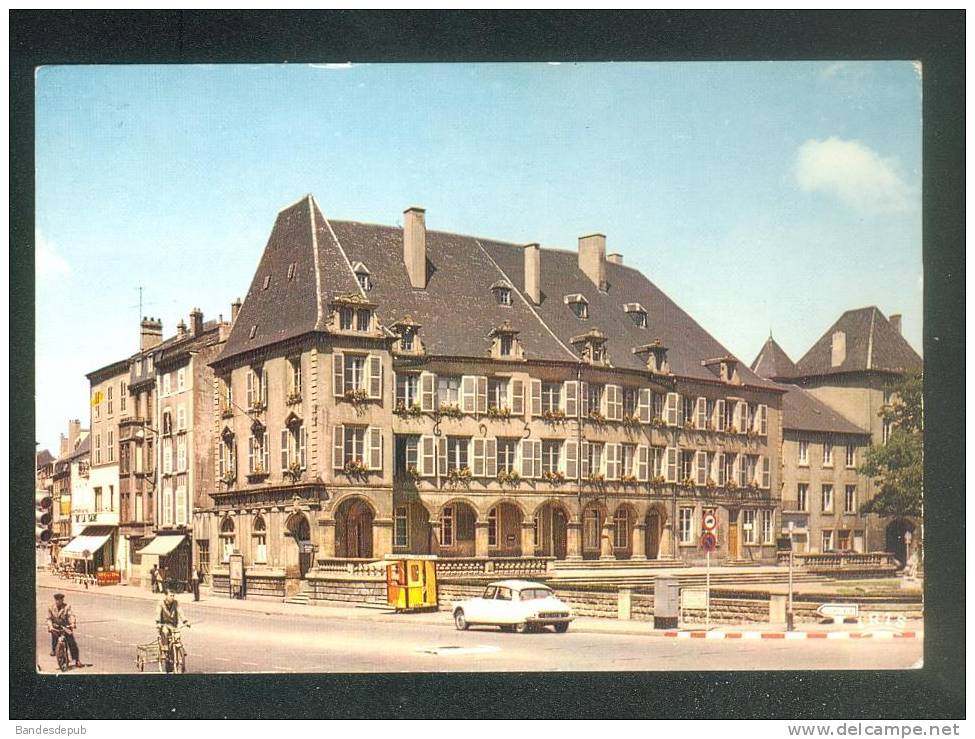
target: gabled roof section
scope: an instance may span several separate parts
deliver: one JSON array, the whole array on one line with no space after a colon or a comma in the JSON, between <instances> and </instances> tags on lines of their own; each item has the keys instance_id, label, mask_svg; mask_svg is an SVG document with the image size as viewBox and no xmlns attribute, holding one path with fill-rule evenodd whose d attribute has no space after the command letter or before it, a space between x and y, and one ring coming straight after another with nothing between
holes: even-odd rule
<instances>
[{"instance_id":1,"label":"gabled roof section","mask_svg":"<svg viewBox=\"0 0 975 739\"><path fill-rule=\"evenodd\" d=\"M36 454L36 470L39 470L43 467L54 462L55 458L48 449L44 449Z\"/></svg>"},{"instance_id":2,"label":"gabled roof section","mask_svg":"<svg viewBox=\"0 0 975 739\"><path fill-rule=\"evenodd\" d=\"M220 363L234 356L282 341L311 331L323 329L328 302L338 295L362 294L348 258L326 219L312 196L308 195L279 213L254 275L251 285L222 352L214 363ZM289 280L289 266L295 264L293 277Z\"/></svg>"},{"instance_id":3,"label":"gabled roof section","mask_svg":"<svg viewBox=\"0 0 975 739\"><path fill-rule=\"evenodd\" d=\"M770 379L782 379L794 377L797 367L770 334L766 342L753 362L751 366L752 371L761 376Z\"/></svg>"},{"instance_id":4,"label":"gabled roof section","mask_svg":"<svg viewBox=\"0 0 975 739\"><path fill-rule=\"evenodd\" d=\"M794 385L783 384L778 386L786 391L782 403L782 423L784 429L791 430L851 434L869 436L869 432L855 425L809 392Z\"/></svg>"},{"instance_id":5,"label":"gabled roof section","mask_svg":"<svg viewBox=\"0 0 975 739\"><path fill-rule=\"evenodd\" d=\"M923 369L923 362L921 358L881 312L874 306L844 312L839 318L796 364L796 377L803 377L863 371L900 372ZM838 332L845 333L845 359L837 366L832 366L832 351L833 335Z\"/></svg>"}]
</instances>

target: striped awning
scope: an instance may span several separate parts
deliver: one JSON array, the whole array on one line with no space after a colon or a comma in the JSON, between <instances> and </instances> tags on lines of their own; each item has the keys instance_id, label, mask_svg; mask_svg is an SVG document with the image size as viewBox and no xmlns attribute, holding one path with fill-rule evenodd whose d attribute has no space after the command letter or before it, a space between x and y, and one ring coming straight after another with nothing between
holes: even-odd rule
<instances>
[{"instance_id":1,"label":"striped awning","mask_svg":"<svg viewBox=\"0 0 975 739\"><path fill-rule=\"evenodd\" d=\"M138 555L153 555L164 556L168 555L178 547L186 538L184 535L163 535L158 536L151 540L149 544L137 552Z\"/></svg>"},{"instance_id":2,"label":"striped awning","mask_svg":"<svg viewBox=\"0 0 975 739\"><path fill-rule=\"evenodd\" d=\"M60 550L60 555L70 558L79 559L91 559L97 551L103 547L111 537L113 532L113 527L101 526L86 527L81 535L76 537Z\"/></svg>"}]
</instances>

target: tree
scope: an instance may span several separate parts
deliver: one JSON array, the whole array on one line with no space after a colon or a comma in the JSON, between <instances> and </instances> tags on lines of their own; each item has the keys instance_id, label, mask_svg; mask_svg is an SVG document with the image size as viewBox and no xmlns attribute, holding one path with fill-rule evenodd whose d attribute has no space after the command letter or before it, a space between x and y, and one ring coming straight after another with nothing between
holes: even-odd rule
<instances>
[{"instance_id":1,"label":"tree","mask_svg":"<svg viewBox=\"0 0 975 739\"><path fill-rule=\"evenodd\" d=\"M872 446L866 451L860 472L874 478L880 491L875 497L862 506L863 513L875 513L881 516L921 516L923 507L923 375L919 372L909 372L887 385L890 401L883 406L879 414L890 427L890 433L886 444Z\"/></svg>"}]
</instances>

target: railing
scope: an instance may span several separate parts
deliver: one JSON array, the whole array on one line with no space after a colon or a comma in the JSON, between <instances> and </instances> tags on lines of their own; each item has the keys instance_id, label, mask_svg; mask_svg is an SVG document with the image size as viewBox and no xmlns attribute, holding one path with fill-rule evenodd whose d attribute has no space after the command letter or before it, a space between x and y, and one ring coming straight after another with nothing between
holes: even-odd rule
<instances>
[{"instance_id":1,"label":"railing","mask_svg":"<svg viewBox=\"0 0 975 739\"><path fill-rule=\"evenodd\" d=\"M459 578L473 576L542 576L549 570L553 557L519 557L473 558L440 558L435 561L437 576L443 578ZM343 558L318 558L316 571L323 574L341 574L353 576L385 577L386 562L367 559Z\"/></svg>"},{"instance_id":2,"label":"railing","mask_svg":"<svg viewBox=\"0 0 975 739\"><path fill-rule=\"evenodd\" d=\"M385 577L385 562L369 559L338 558L318 558L316 571L323 573L341 574L365 576L380 576Z\"/></svg>"},{"instance_id":3,"label":"railing","mask_svg":"<svg viewBox=\"0 0 975 739\"><path fill-rule=\"evenodd\" d=\"M794 566L805 569L818 569L822 570L850 568L874 568L897 567L898 563L893 554L885 552L863 553L856 553L837 552L833 553L810 554L806 553L794 555ZM778 556L778 564L788 564L789 558L789 553L779 551Z\"/></svg>"}]
</instances>

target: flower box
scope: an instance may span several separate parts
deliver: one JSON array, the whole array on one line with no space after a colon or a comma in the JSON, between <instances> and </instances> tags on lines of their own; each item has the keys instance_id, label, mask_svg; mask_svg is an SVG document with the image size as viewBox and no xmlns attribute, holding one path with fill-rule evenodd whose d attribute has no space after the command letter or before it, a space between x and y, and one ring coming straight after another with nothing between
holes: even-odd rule
<instances>
[{"instance_id":1,"label":"flower box","mask_svg":"<svg viewBox=\"0 0 975 739\"><path fill-rule=\"evenodd\" d=\"M409 417L418 417L422 415L420 404L413 403L407 406L403 401L397 401L396 405L393 411L395 415L406 418Z\"/></svg>"},{"instance_id":2,"label":"flower box","mask_svg":"<svg viewBox=\"0 0 975 739\"><path fill-rule=\"evenodd\" d=\"M547 410L542 413L542 417L545 421L555 423L564 422L567 417L564 411L560 410Z\"/></svg>"},{"instance_id":3,"label":"flower box","mask_svg":"<svg viewBox=\"0 0 975 739\"><path fill-rule=\"evenodd\" d=\"M506 407L498 407L488 406L486 415L490 418L501 420L508 420L511 416L511 410Z\"/></svg>"},{"instance_id":4,"label":"flower box","mask_svg":"<svg viewBox=\"0 0 975 739\"><path fill-rule=\"evenodd\" d=\"M292 392L287 396L286 403L288 405L293 405L301 403L302 397L300 392Z\"/></svg>"},{"instance_id":5,"label":"flower box","mask_svg":"<svg viewBox=\"0 0 975 739\"><path fill-rule=\"evenodd\" d=\"M457 404L441 404L438 411L440 416L450 418L460 418L464 415L461 409Z\"/></svg>"},{"instance_id":6,"label":"flower box","mask_svg":"<svg viewBox=\"0 0 975 739\"><path fill-rule=\"evenodd\" d=\"M344 394L344 400L354 403L361 403L368 400L368 392L364 389L358 389L346 390Z\"/></svg>"},{"instance_id":7,"label":"flower box","mask_svg":"<svg viewBox=\"0 0 975 739\"><path fill-rule=\"evenodd\" d=\"M359 459L353 459L345 462L342 471L345 475L356 477L361 477L367 474L368 470L364 462Z\"/></svg>"}]
</instances>

